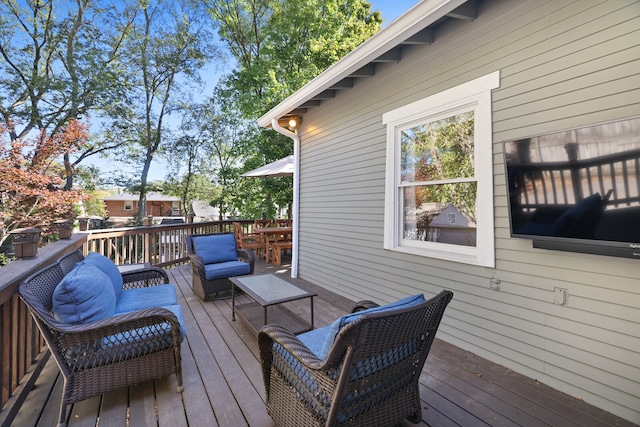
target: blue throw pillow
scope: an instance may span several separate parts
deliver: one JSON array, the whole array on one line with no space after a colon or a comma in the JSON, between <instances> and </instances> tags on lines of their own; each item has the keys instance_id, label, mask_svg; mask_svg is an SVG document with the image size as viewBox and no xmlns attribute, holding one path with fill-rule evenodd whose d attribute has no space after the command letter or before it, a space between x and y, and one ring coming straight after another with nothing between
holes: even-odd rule
<instances>
[{"instance_id":1,"label":"blue throw pillow","mask_svg":"<svg viewBox=\"0 0 640 427\"><path fill-rule=\"evenodd\" d=\"M333 345L334 341L341 329L348 324L360 318L362 315L370 313L376 313L394 310L400 308L404 308L419 304L425 301L423 294L417 294L399 300L389 304L372 308L343 316L332 323L327 331L326 337L320 353L318 357L322 359L326 358Z\"/></svg>"},{"instance_id":2,"label":"blue throw pillow","mask_svg":"<svg viewBox=\"0 0 640 427\"><path fill-rule=\"evenodd\" d=\"M96 252L90 252L80 264L95 266L105 274L110 279L115 293L116 299L120 296L123 286L123 280L122 275L113 261L101 254Z\"/></svg>"},{"instance_id":3,"label":"blue throw pillow","mask_svg":"<svg viewBox=\"0 0 640 427\"><path fill-rule=\"evenodd\" d=\"M61 322L71 324L84 324L104 319L113 316L115 310L116 300L112 284L109 278L96 267L79 264L63 278L54 291L52 300L54 317Z\"/></svg>"},{"instance_id":4,"label":"blue throw pillow","mask_svg":"<svg viewBox=\"0 0 640 427\"><path fill-rule=\"evenodd\" d=\"M195 253L203 258L204 264L210 264L231 261L238 261L238 256L236 250L235 235L232 233L226 233L215 235L194 237L193 242Z\"/></svg>"}]
</instances>

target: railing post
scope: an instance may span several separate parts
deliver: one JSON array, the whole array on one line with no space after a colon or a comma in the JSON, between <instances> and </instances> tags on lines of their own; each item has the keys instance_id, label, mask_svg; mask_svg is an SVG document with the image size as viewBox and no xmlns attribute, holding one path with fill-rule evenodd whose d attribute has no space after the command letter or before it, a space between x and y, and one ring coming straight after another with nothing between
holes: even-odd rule
<instances>
[{"instance_id":1,"label":"railing post","mask_svg":"<svg viewBox=\"0 0 640 427\"><path fill-rule=\"evenodd\" d=\"M583 199L583 195L579 168L576 166L572 166L570 170L575 201L577 203ZM568 157L569 162L574 163L578 162L578 143L567 143L564 147Z\"/></svg>"}]
</instances>

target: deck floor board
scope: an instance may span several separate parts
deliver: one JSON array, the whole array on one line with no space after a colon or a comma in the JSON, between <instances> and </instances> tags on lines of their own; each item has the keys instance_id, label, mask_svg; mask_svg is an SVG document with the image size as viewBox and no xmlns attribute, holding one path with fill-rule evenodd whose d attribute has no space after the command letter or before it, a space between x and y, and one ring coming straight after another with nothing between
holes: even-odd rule
<instances>
[{"instance_id":1,"label":"deck floor board","mask_svg":"<svg viewBox=\"0 0 640 427\"><path fill-rule=\"evenodd\" d=\"M184 393L176 393L176 375L122 389L72 405L68 427L93 426L105 427L116 426L198 427L204 425L218 427L275 427L265 408L265 397L255 332L241 320L231 321L231 300L200 301L191 290L191 270L189 264L167 270L173 283L177 286L179 302L183 309L187 333L182 349ZM624 427L632 424L510 370L436 338L420 380L423 415L421 426L443 427L464 426L613 426ZM44 371L12 426L31 427L52 427L56 425L61 392L61 378L51 357ZM262 261L257 261L255 274L276 273L286 280L301 283L319 294L314 299L315 328L323 326L349 311L354 302L303 280L288 278L288 259L280 267ZM309 300L287 303L288 308L297 313L308 316ZM239 295L238 302L249 302L247 295ZM405 421L402 426L414 425Z\"/></svg>"}]
</instances>

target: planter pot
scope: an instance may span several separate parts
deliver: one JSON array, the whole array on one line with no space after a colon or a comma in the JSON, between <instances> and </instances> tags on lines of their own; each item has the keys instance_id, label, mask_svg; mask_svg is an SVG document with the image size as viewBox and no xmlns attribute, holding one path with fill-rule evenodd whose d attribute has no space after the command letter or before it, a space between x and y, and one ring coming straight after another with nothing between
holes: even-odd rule
<instances>
[{"instance_id":1,"label":"planter pot","mask_svg":"<svg viewBox=\"0 0 640 427\"><path fill-rule=\"evenodd\" d=\"M54 222L55 228L59 238L63 240L70 239L72 234L73 228L73 222L70 220L60 220Z\"/></svg>"},{"instance_id":2,"label":"planter pot","mask_svg":"<svg viewBox=\"0 0 640 427\"><path fill-rule=\"evenodd\" d=\"M79 223L79 227L80 231L88 231L89 219L88 217L81 217L79 218L78 219Z\"/></svg>"},{"instance_id":3,"label":"planter pot","mask_svg":"<svg viewBox=\"0 0 640 427\"><path fill-rule=\"evenodd\" d=\"M11 231L12 241L14 248L16 258L20 259L23 258L34 258L37 254L39 242L40 240L41 230L37 228L24 228Z\"/></svg>"}]
</instances>

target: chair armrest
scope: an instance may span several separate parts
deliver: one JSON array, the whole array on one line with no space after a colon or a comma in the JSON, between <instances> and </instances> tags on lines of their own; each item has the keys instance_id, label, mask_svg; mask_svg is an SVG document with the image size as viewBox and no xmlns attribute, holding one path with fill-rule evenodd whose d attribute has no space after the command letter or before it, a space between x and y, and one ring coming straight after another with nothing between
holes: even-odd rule
<instances>
[{"instance_id":1,"label":"chair armrest","mask_svg":"<svg viewBox=\"0 0 640 427\"><path fill-rule=\"evenodd\" d=\"M169 283L168 273L159 267L150 267L150 268L122 273L123 282L123 289L127 289L145 287L154 286Z\"/></svg>"},{"instance_id":2,"label":"chair armrest","mask_svg":"<svg viewBox=\"0 0 640 427\"><path fill-rule=\"evenodd\" d=\"M253 251L253 250L237 248L238 249L236 249L239 260L249 263L251 266L251 275L253 272L255 261L255 255Z\"/></svg>"},{"instance_id":3,"label":"chair armrest","mask_svg":"<svg viewBox=\"0 0 640 427\"><path fill-rule=\"evenodd\" d=\"M258 343L262 361L264 366L266 357L270 365L273 344L276 343L280 345L296 359L300 361L303 365L309 369L314 370L320 369L324 365L324 361L320 359L303 343L295 335L285 328L279 325L271 324L261 328L258 334Z\"/></svg>"},{"instance_id":4,"label":"chair armrest","mask_svg":"<svg viewBox=\"0 0 640 427\"><path fill-rule=\"evenodd\" d=\"M156 307L118 315L88 324L74 325L59 324L54 339L61 350L60 361L69 367L70 371L82 370L92 366L98 361L105 363L114 363L122 360L121 354L128 359L146 355L151 350L157 350L180 345L180 325L176 316L170 311L164 308Z\"/></svg>"},{"instance_id":5,"label":"chair armrest","mask_svg":"<svg viewBox=\"0 0 640 427\"><path fill-rule=\"evenodd\" d=\"M365 310L371 308L377 307L380 305L370 300L364 300L362 301L356 302L352 308L352 313Z\"/></svg>"},{"instance_id":6,"label":"chair armrest","mask_svg":"<svg viewBox=\"0 0 640 427\"><path fill-rule=\"evenodd\" d=\"M204 261L202 257L194 253L188 255L191 260L192 270L192 274L197 276L202 284L206 283L206 277L204 267Z\"/></svg>"}]
</instances>

